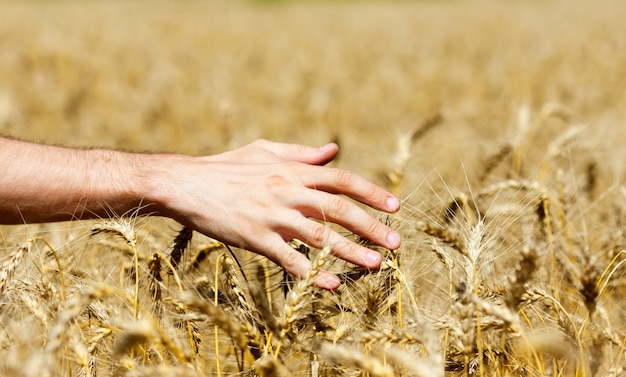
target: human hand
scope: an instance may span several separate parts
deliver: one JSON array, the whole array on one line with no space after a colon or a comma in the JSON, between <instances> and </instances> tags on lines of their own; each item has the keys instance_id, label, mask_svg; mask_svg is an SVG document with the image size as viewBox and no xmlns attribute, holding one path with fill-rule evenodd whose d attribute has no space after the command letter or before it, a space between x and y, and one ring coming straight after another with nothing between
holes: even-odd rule
<instances>
[{"instance_id":1,"label":"human hand","mask_svg":"<svg viewBox=\"0 0 626 377\"><path fill-rule=\"evenodd\" d=\"M152 202L157 204L159 213L171 217L184 225L220 241L264 255L296 276L303 277L312 263L303 255L288 245L287 240L298 239L316 248L330 247L334 255L357 265L373 269L379 267L382 260L381 255L346 238L317 220L333 222L374 243L389 249L398 249L401 241L399 234L377 220L341 194L379 210L391 213L399 211L400 201L385 190L352 172L324 166L336 156L338 149L337 144L329 144L319 148L257 140L249 145L217 155L204 157L164 156L152 166L154 170L151 175L153 194ZM314 283L321 288L334 289L341 283L335 275L322 271Z\"/></svg>"}]
</instances>

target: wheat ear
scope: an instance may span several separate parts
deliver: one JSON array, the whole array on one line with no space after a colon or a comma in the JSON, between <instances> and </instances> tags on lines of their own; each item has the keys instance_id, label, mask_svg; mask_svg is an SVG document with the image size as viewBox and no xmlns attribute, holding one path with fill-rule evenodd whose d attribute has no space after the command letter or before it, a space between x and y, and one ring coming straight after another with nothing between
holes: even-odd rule
<instances>
[{"instance_id":1,"label":"wheat ear","mask_svg":"<svg viewBox=\"0 0 626 377\"><path fill-rule=\"evenodd\" d=\"M252 320L255 310L249 301L238 275L233 258L225 254L221 260L223 274L225 275L228 286L236 298L239 305L238 311L239 310L243 319L247 319Z\"/></svg>"},{"instance_id":2,"label":"wheat ear","mask_svg":"<svg viewBox=\"0 0 626 377\"><path fill-rule=\"evenodd\" d=\"M175 239L170 256L170 261L173 266L177 269L179 269L179 265L184 253L187 249L191 240L193 235L193 231L189 228L183 227L179 232Z\"/></svg>"},{"instance_id":3,"label":"wheat ear","mask_svg":"<svg viewBox=\"0 0 626 377\"><path fill-rule=\"evenodd\" d=\"M25 254L29 252L32 246L32 241L28 241L23 243L20 243L15 251L12 255L10 260L5 264L0 272L0 294L4 293L10 279L22 260Z\"/></svg>"},{"instance_id":4,"label":"wheat ear","mask_svg":"<svg viewBox=\"0 0 626 377\"><path fill-rule=\"evenodd\" d=\"M505 142L495 153L488 157L484 163L482 172L479 176L479 182L484 182L493 170L497 168L501 163L505 159L513 152L513 148L511 144Z\"/></svg>"},{"instance_id":5,"label":"wheat ear","mask_svg":"<svg viewBox=\"0 0 626 377\"><path fill-rule=\"evenodd\" d=\"M227 313L217 306L207 301L202 300L189 294L184 294L182 300L185 304L210 318L211 320L231 337L240 350L250 354L249 346L262 347L262 342L257 331L255 331L245 322L240 321Z\"/></svg>"},{"instance_id":6,"label":"wheat ear","mask_svg":"<svg viewBox=\"0 0 626 377\"><path fill-rule=\"evenodd\" d=\"M330 247L326 246L312 262L311 268L307 272L304 278L298 281L293 288L287 294L283 315L280 321L281 333L281 338L284 338L287 333L291 331L291 326L298 320L304 317L304 309L309 302L314 281L319 272L324 261L330 253Z\"/></svg>"},{"instance_id":7,"label":"wheat ear","mask_svg":"<svg viewBox=\"0 0 626 377\"><path fill-rule=\"evenodd\" d=\"M82 312L89 303L98 299L111 293L111 291L105 287L101 286L89 288L83 295L76 295L67 301L67 310L59 313L57 317L56 322L49 333L48 337L48 341L45 348L45 354L52 358L52 356L57 354L68 334L68 330L73 322ZM50 359L50 364L54 361Z\"/></svg>"},{"instance_id":8,"label":"wheat ear","mask_svg":"<svg viewBox=\"0 0 626 377\"><path fill-rule=\"evenodd\" d=\"M161 259L159 254L155 253L150 261L148 265L149 275L149 279L148 288L151 295L152 301L151 311L155 318L160 319L163 313L162 304L162 290L161 283L162 285L161 266Z\"/></svg>"},{"instance_id":9,"label":"wheat ear","mask_svg":"<svg viewBox=\"0 0 626 377\"><path fill-rule=\"evenodd\" d=\"M391 187L391 191L395 196L399 195L400 187L406 171L406 167L409 161L411 154L411 150L417 141L423 137L427 133L441 123L443 119L443 115L439 112L425 120L411 132L399 136L396 145L396 150L393 156L392 165L389 171L387 172L386 177Z\"/></svg>"},{"instance_id":10,"label":"wheat ear","mask_svg":"<svg viewBox=\"0 0 626 377\"><path fill-rule=\"evenodd\" d=\"M464 241L459 235L446 228L444 228L437 226L425 221L418 221L416 225L416 229L426 234L434 237L450 245L459 252L463 255L468 255L468 251Z\"/></svg>"},{"instance_id":11,"label":"wheat ear","mask_svg":"<svg viewBox=\"0 0 626 377\"><path fill-rule=\"evenodd\" d=\"M209 255L213 252L225 249L226 247L222 242L214 241L201 248L194 259L190 265L189 270L193 270L198 269L203 261L206 260Z\"/></svg>"},{"instance_id":12,"label":"wheat ear","mask_svg":"<svg viewBox=\"0 0 626 377\"><path fill-rule=\"evenodd\" d=\"M266 284L250 284L249 287L251 296L255 305L264 324L273 334L279 335L281 331L276 318L272 312L271 303L267 295ZM260 263L256 265L257 271L257 276L266 277L267 268L262 264Z\"/></svg>"},{"instance_id":13,"label":"wheat ear","mask_svg":"<svg viewBox=\"0 0 626 377\"><path fill-rule=\"evenodd\" d=\"M253 367L260 377L287 377L294 375L289 371L285 365L281 363L279 359L270 355L267 355L253 362Z\"/></svg>"},{"instance_id":14,"label":"wheat ear","mask_svg":"<svg viewBox=\"0 0 626 377\"><path fill-rule=\"evenodd\" d=\"M526 292L526 284L532 277L536 270L537 256L536 249L527 247L522 250L522 257L515 271L514 276L510 280L509 289L506 294L504 299L507 306L510 310L517 310L522 299L523 294Z\"/></svg>"},{"instance_id":15,"label":"wheat ear","mask_svg":"<svg viewBox=\"0 0 626 377\"><path fill-rule=\"evenodd\" d=\"M138 259L139 261L137 246L137 240L132 221L128 219L121 218L111 221L109 221L98 224L92 228L92 236L101 233L111 233L115 235L121 236L132 249L135 275L134 273L135 280L134 301L133 305L134 307L134 319L138 319L139 305L139 268Z\"/></svg>"}]
</instances>

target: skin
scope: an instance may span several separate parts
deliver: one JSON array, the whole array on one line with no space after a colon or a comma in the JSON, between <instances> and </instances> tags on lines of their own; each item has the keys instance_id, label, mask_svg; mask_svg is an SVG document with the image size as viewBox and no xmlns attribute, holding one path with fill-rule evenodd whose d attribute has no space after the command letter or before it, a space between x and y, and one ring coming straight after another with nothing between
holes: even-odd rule
<instances>
[{"instance_id":1,"label":"skin","mask_svg":"<svg viewBox=\"0 0 626 377\"><path fill-rule=\"evenodd\" d=\"M336 156L338 149L336 144L315 147L258 140L243 147L212 156L195 157L175 154L138 154L107 150L85 150L41 145L0 137L0 224L18 224L108 217L112 213L129 213L138 208L141 214L169 217L194 230L233 246L244 248L267 257L294 275L303 277L312 264L307 258L290 247L285 241L296 238L316 248L330 247L333 255L358 265L374 269L380 266L382 259L380 254L357 244L323 224L324 220L335 223L385 248L397 249L401 242L400 235L374 218L349 198L381 211L392 213L399 210L401 202L390 193L353 172L324 166ZM324 271L318 275L315 284L324 289L336 289L341 282L335 275Z\"/></svg>"}]
</instances>

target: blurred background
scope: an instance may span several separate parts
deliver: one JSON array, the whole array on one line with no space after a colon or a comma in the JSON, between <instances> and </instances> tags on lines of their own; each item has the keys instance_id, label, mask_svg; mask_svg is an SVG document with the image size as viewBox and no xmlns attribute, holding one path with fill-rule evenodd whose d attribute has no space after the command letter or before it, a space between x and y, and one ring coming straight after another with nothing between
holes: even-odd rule
<instances>
[{"instance_id":1,"label":"blurred background","mask_svg":"<svg viewBox=\"0 0 626 377\"><path fill-rule=\"evenodd\" d=\"M388 253L384 270L356 281L329 295L314 294L304 339L346 340L363 349L364 360L371 360L371 342L357 336L360 330L415 331L417 338L399 338L398 347L415 343L408 365L433 355L439 376L445 367L449 376L624 376L626 286L622 268L626 249L624 163L626 159L626 0L609 0L289 1L197 0L0 0L0 134L41 142L83 147L105 147L139 151L168 151L198 155L218 153L261 138L315 145L336 141L341 151L333 166L350 169L388 188L404 200L401 212L382 219L402 233L404 243L397 253ZM172 256L182 226L160 218L141 219L128 225L138 233L136 265L114 235L94 237L93 221L0 227L4 259L10 261L35 234L61 255L59 267L43 244L28 253L26 261L0 271L6 277L13 273L11 295L0 304L0 349L4 351L0 368L6 375L41 376L44 370L30 360L50 356L48 335L65 333L49 324L65 309L51 292L64 290L61 267L65 268L69 293L104 283L133 293L136 305L112 298L101 300L114 324L128 319L128 331L93 325L70 327L68 341L56 354L67 375L95 375L95 366L111 375L188 375L193 371L182 364L170 374L168 363L177 360L150 350L122 357L113 345L134 333L142 280L142 306L157 296L149 285L161 271L155 252ZM217 299L220 254L197 234L182 261L185 288ZM212 342L214 328L204 323L197 375L245 371L229 337L221 337L225 362L220 368ZM262 281L280 314L289 276L240 250L244 267L254 271L250 287ZM281 343L270 353L299 375L318 375L317 354ZM194 337L190 326L184 335L176 299L165 305L170 314L153 316L182 344ZM500 309L476 309L475 296L485 305L513 310L500 322ZM316 318L326 310L333 334ZM326 374L321 363L321 375L358 375L349 369ZM352 273L353 269L335 262L333 270ZM168 294L179 297L170 277ZM92 329L109 331L107 335L92 337ZM58 316L68 325L76 314ZM428 327L412 319L425 315ZM154 350L165 344L159 332ZM236 303L228 315L237 320ZM536 331L546 339L529 339ZM135 366L147 368L143 374L132 370Z\"/></svg>"},{"instance_id":2,"label":"blurred background","mask_svg":"<svg viewBox=\"0 0 626 377\"><path fill-rule=\"evenodd\" d=\"M558 134L573 122L587 125L605 163L622 165L626 113L626 66L625 25L626 3L622 1L319 1L113 1L0 1L0 133L31 140L68 145L209 154L239 146L261 137L275 140L311 144L339 141L343 152L338 164L356 170L372 179L391 161L399 135L410 133L428 119L441 115L443 121L412 150L415 169L426 174L434 169L452 182L463 162L466 169L505 142L515 142L522 117L531 118L553 104L566 113L569 121L537 131L538 159L543 158L549 134ZM414 181L424 180L421 172Z\"/></svg>"}]
</instances>

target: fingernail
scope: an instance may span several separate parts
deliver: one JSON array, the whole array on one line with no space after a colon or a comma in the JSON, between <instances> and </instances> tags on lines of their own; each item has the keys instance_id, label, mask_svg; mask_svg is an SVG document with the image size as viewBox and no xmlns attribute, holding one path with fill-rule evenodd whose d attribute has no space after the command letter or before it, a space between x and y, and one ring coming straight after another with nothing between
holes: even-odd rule
<instances>
[{"instance_id":1,"label":"fingernail","mask_svg":"<svg viewBox=\"0 0 626 377\"><path fill-rule=\"evenodd\" d=\"M364 258L366 262L368 267L374 268L379 266L382 260L382 258L380 254L376 252L372 251L371 251L366 254Z\"/></svg>"},{"instance_id":2,"label":"fingernail","mask_svg":"<svg viewBox=\"0 0 626 377\"><path fill-rule=\"evenodd\" d=\"M400 202L398 198L394 197L389 197L386 202L386 205L389 211L393 212L397 211L400 207Z\"/></svg>"},{"instance_id":3,"label":"fingernail","mask_svg":"<svg viewBox=\"0 0 626 377\"><path fill-rule=\"evenodd\" d=\"M397 249L400 245L401 241L401 237L399 233L393 231L389 233L387 237L387 241L391 249Z\"/></svg>"}]
</instances>

